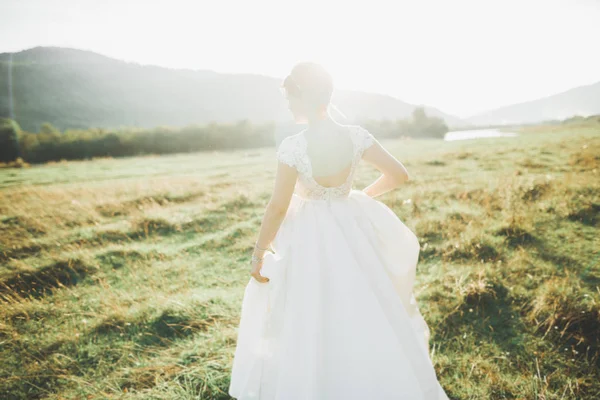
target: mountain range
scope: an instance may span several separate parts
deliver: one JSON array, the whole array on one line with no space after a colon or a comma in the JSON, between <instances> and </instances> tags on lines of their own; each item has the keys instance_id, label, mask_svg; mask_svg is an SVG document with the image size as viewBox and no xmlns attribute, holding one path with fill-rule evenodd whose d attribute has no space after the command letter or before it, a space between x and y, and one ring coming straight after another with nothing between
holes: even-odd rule
<instances>
[{"instance_id":1,"label":"mountain range","mask_svg":"<svg viewBox=\"0 0 600 400\"><path fill-rule=\"evenodd\" d=\"M205 70L176 69L126 62L85 50L56 47L35 47L21 52L0 54L0 116L14 117L23 129L36 132L42 123L49 122L60 129L98 127L130 127L181 126L214 122L232 122L246 119L255 122L274 121L278 123L291 122L291 116L280 90L281 79L253 74L226 74ZM396 119L409 117L416 106L386 95L353 91L339 90L334 93L333 102L352 121L363 119ZM463 120L430 107L425 107L426 114L442 118L450 125L461 125ZM9 65L12 65L10 80L13 87L9 89ZM12 92L12 112L9 97L8 92Z\"/></svg>"},{"instance_id":2,"label":"mountain range","mask_svg":"<svg viewBox=\"0 0 600 400\"><path fill-rule=\"evenodd\" d=\"M291 115L279 90L281 79L253 74L226 74L207 70L175 69L122 61L90 51L70 48L40 46L17 52L0 54L0 117L15 118L23 129L34 132L46 121L61 129L99 127L107 128L130 127L182 126L215 122L230 122L239 121L291 123ZM432 107L424 107L428 115L440 117L451 127L529 123L566 118L575 115L600 114L600 82L592 85L577 88L550 97L491 110L463 120ZM353 122L368 119L403 119L409 117L417 106L387 95L349 90L336 90L333 97L334 104Z\"/></svg>"},{"instance_id":3,"label":"mountain range","mask_svg":"<svg viewBox=\"0 0 600 400\"><path fill-rule=\"evenodd\" d=\"M467 122L474 125L494 125L517 124L525 124L551 120L562 120L576 115L585 116L600 114L600 82L571 89L564 92L547 97L531 101L516 104L503 107L476 115L467 119Z\"/></svg>"}]
</instances>

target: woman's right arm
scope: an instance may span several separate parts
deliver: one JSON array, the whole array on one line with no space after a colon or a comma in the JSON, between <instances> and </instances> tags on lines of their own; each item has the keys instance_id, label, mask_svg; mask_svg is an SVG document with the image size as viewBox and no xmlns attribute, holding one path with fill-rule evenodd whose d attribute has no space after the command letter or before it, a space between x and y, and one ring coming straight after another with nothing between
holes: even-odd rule
<instances>
[{"instance_id":1,"label":"woman's right arm","mask_svg":"<svg viewBox=\"0 0 600 400\"><path fill-rule=\"evenodd\" d=\"M398 187L410 179L407 170L401 162L392 155L380 144L378 140L374 139L373 144L366 149L363 153L362 158L366 162L379 170L383 174L370 185L362 190L371 197L376 197L388 192Z\"/></svg>"}]
</instances>

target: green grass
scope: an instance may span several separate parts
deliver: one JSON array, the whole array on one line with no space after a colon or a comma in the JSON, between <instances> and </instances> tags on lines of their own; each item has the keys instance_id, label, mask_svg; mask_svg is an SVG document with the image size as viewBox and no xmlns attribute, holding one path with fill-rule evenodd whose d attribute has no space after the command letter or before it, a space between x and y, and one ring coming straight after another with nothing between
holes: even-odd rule
<instances>
[{"instance_id":1,"label":"green grass","mask_svg":"<svg viewBox=\"0 0 600 400\"><path fill-rule=\"evenodd\" d=\"M243 290L249 279L249 257L272 186L276 164L272 147L245 151L56 163L0 172L0 398L15 399L193 399L226 399ZM380 198L420 237L421 251L416 289L420 308L431 329L433 358L441 383L453 399L592 399L600 397L599 349L600 315L599 217L600 205L600 127L574 126L525 128L519 137L446 142L439 140L390 140L381 142L407 166L413 180ZM378 172L361 164L354 187L361 189L378 176Z\"/></svg>"}]
</instances>

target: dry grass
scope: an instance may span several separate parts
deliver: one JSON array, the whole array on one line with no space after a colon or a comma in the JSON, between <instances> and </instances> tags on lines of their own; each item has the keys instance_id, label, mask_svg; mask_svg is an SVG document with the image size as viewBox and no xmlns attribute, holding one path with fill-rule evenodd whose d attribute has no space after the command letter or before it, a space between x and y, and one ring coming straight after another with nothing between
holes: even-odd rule
<instances>
[{"instance_id":1,"label":"dry grass","mask_svg":"<svg viewBox=\"0 0 600 400\"><path fill-rule=\"evenodd\" d=\"M247 264L272 184L275 164L272 149L258 149L250 156L241 152L69 162L0 171L0 390L0 398L17 399L193 398L226 399L243 289L249 278ZM422 245L417 288L419 305L432 331L431 347L438 376L453 399L599 399L600 280L598 226L600 206L600 132L597 127L526 128L521 137L456 142L424 141L385 141L388 148L409 166L413 180L382 198L418 236ZM362 187L378 176L375 170L361 167L355 187Z\"/></svg>"}]
</instances>

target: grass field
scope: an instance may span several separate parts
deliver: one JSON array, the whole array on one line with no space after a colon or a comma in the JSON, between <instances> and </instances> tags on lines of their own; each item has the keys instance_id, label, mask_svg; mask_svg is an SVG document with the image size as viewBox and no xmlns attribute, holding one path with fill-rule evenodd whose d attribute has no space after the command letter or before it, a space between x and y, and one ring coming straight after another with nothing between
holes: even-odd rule
<instances>
[{"instance_id":1,"label":"grass field","mask_svg":"<svg viewBox=\"0 0 600 400\"><path fill-rule=\"evenodd\" d=\"M56 163L28 168L0 170L0 399L228 399L227 390L243 291L250 277L248 261L273 183L276 164L273 147L242 152L224 152ZM446 142L439 140L390 140L381 142L406 165L413 180L380 198L416 233L422 244L416 289L420 308L432 331L431 345L436 370L443 386L453 399L600 399L600 234L600 129L599 125L526 128L519 137ZM354 188L361 189L378 176L378 172L362 164Z\"/></svg>"}]
</instances>

